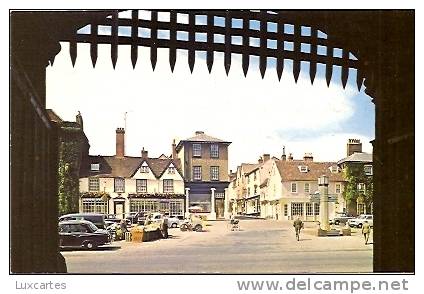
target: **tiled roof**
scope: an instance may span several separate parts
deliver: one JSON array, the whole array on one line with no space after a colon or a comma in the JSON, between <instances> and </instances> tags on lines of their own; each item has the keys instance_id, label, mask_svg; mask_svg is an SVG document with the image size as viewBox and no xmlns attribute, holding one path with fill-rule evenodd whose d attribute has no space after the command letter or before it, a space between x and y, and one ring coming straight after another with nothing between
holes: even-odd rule
<instances>
[{"instance_id":1,"label":"tiled roof","mask_svg":"<svg viewBox=\"0 0 424 294\"><path fill-rule=\"evenodd\" d=\"M229 144L232 142L225 141L208 135L203 132L196 132L195 136L189 138L184 140L181 140L176 147L176 149L177 151L181 149L182 145L182 143L187 142L212 142Z\"/></svg>"},{"instance_id":2,"label":"tiled roof","mask_svg":"<svg viewBox=\"0 0 424 294\"><path fill-rule=\"evenodd\" d=\"M145 159L141 157L127 157L121 158L113 156L89 156L88 162L84 165L81 166L80 173L80 177L96 176L99 177L121 177L128 178L132 176L144 161L147 161L150 168L156 177L160 177L171 162L172 162L181 175L181 167L179 159L171 159L149 158ZM99 163L100 167L99 171L91 171L90 167L92 163Z\"/></svg>"},{"instance_id":3,"label":"tiled roof","mask_svg":"<svg viewBox=\"0 0 424 294\"><path fill-rule=\"evenodd\" d=\"M246 163L242 163L241 166L245 175L250 173L252 172L260 166L262 164L257 163L257 164Z\"/></svg>"},{"instance_id":4,"label":"tiled roof","mask_svg":"<svg viewBox=\"0 0 424 294\"><path fill-rule=\"evenodd\" d=\"M342 172L333 173L329 170L333 166L337 166L336 162L318 162L298 160L294 160L292 161L276 161L276 164L282 178L282 181L317 181L319 177L323 175L327 175L330 181L344 181ZM301 172L298 166L308 166L308 172Z\"/></svg>"},{"instance_id":5,"label":"tiled roof","mask_svg":"<svg viewBox=\"0 0 424 294\"><path fill-rule=\"evenodd\" d=\"M345 162L359 162L372 163L373 161L373 155L369 153L366 153L362 152L360 153L354 153L351 155L337 162L337 164L341 164Z\"/></svg>"}]
</instances>

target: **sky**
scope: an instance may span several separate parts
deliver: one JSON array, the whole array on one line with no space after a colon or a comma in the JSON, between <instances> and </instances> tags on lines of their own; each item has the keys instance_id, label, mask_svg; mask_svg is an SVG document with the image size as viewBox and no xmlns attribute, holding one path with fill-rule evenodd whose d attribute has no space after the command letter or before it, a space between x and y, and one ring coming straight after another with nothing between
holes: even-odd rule
<instances>
[{"instance_id":1,"label":"sky","mask_svg":"<svg viewBox=\"0 0 424 294\"><path fill-rule=\"evenodd\" d=\"M268 59L268 67L264 80L260 75L257 57L251 57L248 75L244 77L241 65L241 56L233 54L230 74L226 77L222 53L215 53L212 73L208 74L204 52L197 53L194 71L190 74L186 51L178 50L174 74L170 71L168 49L158 49L157 65L153 72L150 62L150 48L139 47L138 61L135 70L131 64L129 46L119 46L118 60L115 71L110 60L110 45L100 45L97 64L94 70L91 63L89 44L79 44L76 65L72 68L68 43L61 43L62 51L56 56L53 66L47 66L47 107L52 109L65 120L75 121L75 116L79 110L84 118L84 130L90 142L90 155L115 155L115 131L117 127L126 127L126 156L139 156L143 147L148 150L151 157L158 157L163 153L169 156L173 138L177 141L193 136L195 131L203 131L208 135L232 142L229 148L229 169L235 170L241 162L256 162L261 154L267 153L280 158L284 145L287 154L292 153L295 158L302 158L305 152L312 153L315 161L337 161L346 156L346 143L349 138L361 139L364 152L372 152L370 141L374 139L374 127L375 109L370 97L357 89L355 70L351 71L346 89L341 86L339 68L335 68L331 85L327 87L324 77L324 67L319 67L314 85L310 82L307 63L302 64L302 70L298 82L294 81L290 61L286 60L282 80L278 81L273 59ZM139 31L139 36L149 37L149 33ZM104 34L110 34L107 28L100 28ZM166 31L158 37L169 38ZM125 28L118 31L122 35L127 34ZM79 33L87 33L90 29L84 28ZM301 33L309 33L306 26ZM268 24L268 30L273 30L272 25ZM272 48L273 44L268 41L268 47Z\"/></svg>"}]
</instances>

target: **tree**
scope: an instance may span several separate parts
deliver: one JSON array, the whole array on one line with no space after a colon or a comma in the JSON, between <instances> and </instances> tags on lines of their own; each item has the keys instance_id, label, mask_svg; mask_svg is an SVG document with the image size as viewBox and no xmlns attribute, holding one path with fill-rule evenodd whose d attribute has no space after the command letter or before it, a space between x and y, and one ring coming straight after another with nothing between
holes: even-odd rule
<instances>
[{"instance_id":1,"label":"tree","mask_svg":"<svg viewBox=\"0 0 424 294\"><path fill-rule=\"evenodd\" d=\"M347 163L344 169L344 177L347 183L345 188L343 192L343 196L346 201L347 212L351 214L357 214L356 207L358 200L362 200L366 207L366 211L369 212L371 205L373 201L373 177L365 174L364 169L364 163L352 163ZM365 190L361 192L358 188L359 184L365 184Z\"/></svg>"}]
</instances>

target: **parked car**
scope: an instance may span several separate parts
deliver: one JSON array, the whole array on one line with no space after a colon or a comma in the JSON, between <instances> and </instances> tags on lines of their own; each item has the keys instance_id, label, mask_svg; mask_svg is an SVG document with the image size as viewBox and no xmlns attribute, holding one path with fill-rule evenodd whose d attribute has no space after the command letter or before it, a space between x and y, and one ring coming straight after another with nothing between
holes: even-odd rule
<instances>
[{"instance_id":1,"label":"parked car","mask_svg":"<svg viewBox=\"0 0 424 294\"><path fill-rule=\"evenodd\" d=\"M166 217L168 222L168 226L172 228L174 228L179 227L182 222L184 221L184 217L182 216L169 216L171 217Z\"/></svg>"},{"instance_id":2,"label":"parked car","mask_svg":"<svg viewBox=\"0 0 424 294\"><path fill-rule=\"evenodd\" d=\"M97 227L100 229L106 229L105 216L104 214L86 213L75 213L73 214L67 214L60 217L59 218L59 222L70 220L86 220L91 222Z\"/></svg>"},{"instance_id":3,"label":"parked car","mask_svg":"<svg viewBox=\"0 0 424 294\"><path fill-rule=\"evenodd\" d=\"M144 224L144 222L146 218L145 213L141 212L131 212L126 218L127 222L128 222L131 224Z\"/></svg>"},{"instance_id":4,"label":"parked car","mask_svg":"<svg viewBox=\"0 0 424 294\"><path fill-rule=\"evenodd\" d=\"M345 213L336 213L336 215L331 221L330 219L330 224L334 224L337 225L342 224L346 224L349 219L353 219L355 217L351 216L350 216Z\"/></svg>"},{"instance_id":5,"label":"parked car","mask_svg":"<svg viewBox=\"0 0 424 294\"><path fill-rule=\"evenodd\" d=\"M355 227L362 228L364 222L367 221L372 228L373 224L373 215L363 214L362 213L359 217L351 219L348 220L348 225L351 227Z\"/></svg>"},{"instance_id":6,"label":"parked car","mask_svg":"<svg viewBox=\"0 0 424 294\"><path fill-rule=\"evenodd\" d=\"M100 229L91 222L84 220L67 220L59 223L59 245L61 248L70 247L83 247L89 249L93 249L99 246L111 243L111 236L106 230Z\"/></svg>"}]
</instances>

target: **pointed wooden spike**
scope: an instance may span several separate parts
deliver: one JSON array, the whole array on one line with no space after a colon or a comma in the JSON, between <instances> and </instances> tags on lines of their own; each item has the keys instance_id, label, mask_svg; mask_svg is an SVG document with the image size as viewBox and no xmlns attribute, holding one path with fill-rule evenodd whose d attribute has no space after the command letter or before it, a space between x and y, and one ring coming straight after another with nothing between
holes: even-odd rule
<instances>
[{"instance_id":1,"label":"pointed wooden spike","mask_svg":"<svg viewBox=\"0 0 424 294\"><path fill-rule=\"evenodd\" d=\"M332 75L332 71L333 67L332 64L326 64L326 81L328 88L329 86L331 81Z\"/></svg>"},{"instance_id":2,"label":"pointed wooden spike","mask_svg":"<svg viewBox=\"0 0 424 294\"><path fill-rule=\"evenodd\" d=\"M156 66L157 60L157 51L156 47L151 47L151 52L150 52L151 54L150 55L151 63L153 71L154 71Z\"/></svg>"},{"instance_id":3,"label":"pointed wooden spike","mask_svg":"<svg viewBox=\"0 0 424 294\"><path fill-rule=\"evenodd\" d=\"M207 67L210 74L213 66L214 59L213 52L208 51L207 54Z\"/></svg>"},{"instance_id":4,"label":"pointed wooden spike","mask_svg":"<svg viewBox=\"0 0 424 294\"><path fill-rule=\"evenodd\" d=\"M341 75L342 85L345 90L345 88L347 83L348 77L349 69L348 67L344 67L343 66Z\"/></svg>"},{"instance_id":5,"label":"pointed wooden spike","mask_svg":"<svg viewBox=\"0 0 424 294\"><path fill-rule=\"evenodd\" d=\"M243 54L242 59L242 67L245 78L247 75L248 70L249 66L249 55L245 54Z\"/></svg>"},{"instance_id":6,"label":"pointed wooden spike","mask_svg":"<svg viewBox=\"0 0 424 294\"><path fill-rule=\"evenodd\" d=\"M356 81L358 89L358 91L362 91L361 90L363 83L363 78L359 69L357 69L356 74Z\"/></svg>"},{"instance_id":7,"label":"pointed wooden spike","mask_svg":"<svg viewBox=\"0 0 424 294\"><path fill-rule=\"evenodd\" d=\"M97 61L97 44L95 44L91 43L90 48L91 61L94 69Z\"/></svg>"},{"instance_id":8,"label":"pointed wooden spike","mask_svg":"<svg viewBox=\"0 0 424 294\"><path fill-rule=\"evenodd\" d=\"M300 62L299 60L295 60L294 62L293 60L293 73L295 81L296 82L297 82L300 74L300 68L301 70Z\"/></svg>"},{"instance_id":9,"label":"pointed wooden spike","mask_svg":"<svg viewBox=\"0 0 424 294\"><path fill-rule=\"evenodd\" d=\"M316 71L317 67L316 62L310 62L310 68L309 73L310 71L310 76L311 84L313 85L316 74Z\"/></svg>"},{"instance_id":10,"label":"pointed wooden spike","mask_svg":"<svg viewBox=\"0 0 424 294\"><path fill-rule=\"evenodd\" d=\"M260 63L259 68L260 66L260 71L262 79L264 78L267 66L267 63L266 56L262 55L260 57Z\"/></svg>"},{"instance_id":11,"label":"pointed wooden spike","mask_svg":"<svg viewBox=\"0 0 424 294\"><path fill-rule=\"evenodd\" d=\"M228 76L231 66L231 53L227 54L228 53L225 53L224 58L224 65L226 73L227 77Z\"/></svg>"},{"instance_id":12,"label":"pointed wooden spike","mask_svg":"<svg viewBox=\"0 0 424 294\"><path fill-rule=\"evenodd\" d=\"M194 66L195 62L195 51L191 50L190 52L189 50L188 61L191 74L192 73L193 73Z\"/></svg>"},{"instance_id":13,"label":"pointed wooden spike","mask_svg":"<svg viewBox=\"0 0 424 294\"><path fill-rule=\"evenodd\" d=\"M138 56L138 47L136 45L132 44L131 47L131 60L133 68L134 70L137 62Z\"/></svg>"},{"instance_id":14,"label":"pointed wooden spike","mask_svg":"<svg viewBox=\"0 0 424 294\"><path fill-rule=\"evenodd\" d=\"M174 71L176 60L176 50L174 49L170 49L170 54L169 59L171 71L172 72Z\"/></svg>"},{"instance_id":15,"label":"pointed wooden spike","mask_svg":"<svg viewBox=\"0 0 424 294\"><path fill-rule=\"evenodd\" d=\"M70 43L70 55L73 68L74 67L75 67L76 60L77 56L77 44L74 39Z\"/></svg>"}]
</instances>

